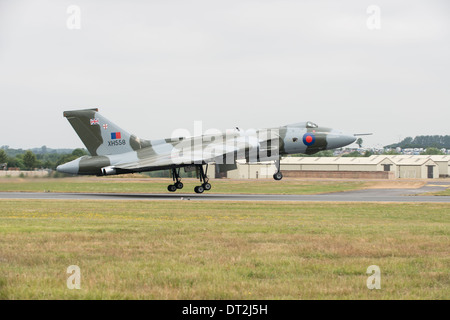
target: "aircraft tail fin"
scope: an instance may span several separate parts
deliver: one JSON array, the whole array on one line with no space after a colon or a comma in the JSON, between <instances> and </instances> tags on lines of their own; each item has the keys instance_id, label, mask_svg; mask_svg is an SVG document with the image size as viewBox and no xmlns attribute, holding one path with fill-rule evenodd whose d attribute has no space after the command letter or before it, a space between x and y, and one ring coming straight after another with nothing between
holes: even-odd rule
<instances>
[{"instance_id":1,"label":"aircraft tail fin","mask_svg":"<svg viewBox=\"0 0 450 320\"><path fill-rule=\"evenodd\" d=\"M68 120L92 156L97 156L119 154L137 150L144 147L149 143L145 140L142 140L124 130L107 119L100 114L97 109L85 109L79 110L65 111L63 114Z\"/></svg>"}]
</instances>

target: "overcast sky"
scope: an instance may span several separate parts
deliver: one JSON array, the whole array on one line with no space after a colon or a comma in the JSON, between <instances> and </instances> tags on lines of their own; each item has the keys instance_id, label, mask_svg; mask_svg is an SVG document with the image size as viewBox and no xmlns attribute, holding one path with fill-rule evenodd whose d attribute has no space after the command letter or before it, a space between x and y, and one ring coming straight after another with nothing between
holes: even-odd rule
<instances>
[{"instance_id":1,"label":"overcast sky","mask_svg":"<svg viewBox=\"0 0 450 320\"><path fill-rule=\"evenodd\" d=\"M0 144L15 148L48 147L83 147L82 143L62 114L66 110L98 107L103 115L127 130L145 139L169 138L175 129L182 128L194 132L194 121L203 121L203 129L254 128L271 127L310 120L322 125L354 133L374 132L373 136L364 138L366 146L379 146L395 142L404 137L419 135L450 134L450 2L445 0L419 1L278 1L191 0L115 1L82 1L0 0ZM80 9L79 21L75 12L68 9L73 4ZM376 11L370 9L371 4L379 8L379 25Z\"/></svg>"}]
</instances>

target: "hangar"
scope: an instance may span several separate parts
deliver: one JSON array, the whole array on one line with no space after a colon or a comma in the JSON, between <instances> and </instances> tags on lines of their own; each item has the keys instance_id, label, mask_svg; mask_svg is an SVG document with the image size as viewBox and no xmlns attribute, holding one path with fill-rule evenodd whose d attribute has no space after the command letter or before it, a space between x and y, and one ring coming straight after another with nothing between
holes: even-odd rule
<instances>
[{"instance_id":1,"label":"hangar","mask_svg":"<svg viewBox=\"0 0 450 320\"><path fill-rule=\"evenodd\" d=\"M419 158L416 157L412 158L401 158L393 160L398 167L398 178L421 179L432 179L439 178L439 168L433 160L429 158Z\"/></svg>"},{"instance_id":2,"label":"hangar","mask_svg":"<svg viewBox=\"0 0 450 320\"><path fill-rule=\"evenodd\" d=\"M402 163L402 159L407 159L411 160L416 159L430 159L438 166L439 172L440 173L434 173L439 177L448 177L450 172L449 168L450 164L450 155L393 155L388 157L395 162L397 162Z\"/></svg>"},{"instance_id":3,"label":"hangar","mask_svg":"<svg viewBox=\"0 0 450 320\"><path fill-rule=\"evenodd\" d=\"M273 174L277 171L275 166L273 162L269 161L256 163L246 163L245 160L239 160L235 163L237 164L237 168L229 171L225 174L227 178L238 179L269 179L267 178L273 179ZM280 160L284 162L284 159Z\"/></svg>"},{"instance_id":4,"label":"hangar","mask_svg":"<svg viewBox=\"0 0 450 320\"><path fill-rule=\"evenodd\" d=\"M449 176L450 156L431 156L425 155L421 156L405 155L374 155L369 157L286 157L281 159L281 169L285 177L302 178L337 178L360 179L394 179L398 178L407 179L434 179ZM249 163L245 163L245 161L238 161L235 169L227 172L226 177L237 179L271 179L276 170L273 162Z\"/></svg>"},{"instance_id":5,"label":"hangar","mask_svg":"<svg viewBox=\"0 0 450 320\"><path fill-rule=\"evenodd\" d=\"M346 178L355 179L359 178L364 179L395 179L397 167L393 161L384 156L375 158L361 157L286 157L281 159L281 169L285 177L308 178ZM237 161L237 169L227 172L227 178L246 179L271 178L276 171L273 162L251 163L246 163L242 161Z\"/></svg>"},{"instance_id":6,"label":"hangar","mask_svg":"<svg viewBox=\"0 0 450 320\"><path fill-rule=\"evenodd\" d=\"M281 163L281 170L289 177L324 177L335 178L388 179L395 179L396 164L384 155L379 157L292 157L284 158Z\"/></svg>"},{"instance_id":7,"label":"hangar","mask_svg":"<svg viewBox=\"0 0 450 320\"><path fill-rule=\"evenodd\" d=\"M433 155L428 157L435 162L438 165L439 169L439 177L449 177L450 173L450 155Z\"/></svg>"}]
</instances>

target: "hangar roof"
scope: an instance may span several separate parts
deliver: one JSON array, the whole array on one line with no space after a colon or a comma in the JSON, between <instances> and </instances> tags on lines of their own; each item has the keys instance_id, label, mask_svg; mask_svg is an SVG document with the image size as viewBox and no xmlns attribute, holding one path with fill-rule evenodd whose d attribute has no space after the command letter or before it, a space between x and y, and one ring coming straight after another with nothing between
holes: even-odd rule
<instances>
[{"instance_id":1,"label":"hangar roof","mask_svg":"<svg viewBox=\"0 0 450 320\"><path fill-rule=\"evenodd\" d=\"M285 157L280 161L284 164L347 164L370 165L376 165L386 160L392 163L395 163L386 156L379 156L377 157Z\"/></svg>"},{"instance_id":2,"label":"hangar roof","mask_svg":"<svg viewBox=\"0 0 450 320\"><path fill-rule=\"evenodd\" d=\"M347 164L364 165L377 165L383 162L387 165L389 163L397 165L424 165L430 162L430 165L436 165L436 162L444 161L449 161L450 166L450 155L444 155L431 156L427 155L373 155L369 157L284 157L280 160L282 164L318 164L325 165L336 164L343 165ZM263 162L259 162L259 164L273 164L273 161L265 161ZM245 163L245 160L238 160L239 163Z\"/></svg>"},{"instance_id":3,"label":"hangar roof","mask_svg":"<svg viewBox=\"0 0 450 320\"><path fill-rule=\"evenodd\" d=\"M414 163L417 161L421 161L426 162L427 159L430 159L435 162L445 162L450 161L450 155L387 155L387 157L396 163L398 162L403 164L404 163ZM370 156L373 157L378 157L376 156Z\"/></svg>"},{"instance_id":4,"label":"hangar roof","mask_svg":"<svg viewBox=\"0 0 450 320\"><path fill-rule=\"evenodd\" d=\"M430 165L434 165L436 164L432 159L428 158L401 158L399 159L390 159L397 165L417 165L419 166L424 165L428 163L430 163Z\"/></svg>"}]
</instances>

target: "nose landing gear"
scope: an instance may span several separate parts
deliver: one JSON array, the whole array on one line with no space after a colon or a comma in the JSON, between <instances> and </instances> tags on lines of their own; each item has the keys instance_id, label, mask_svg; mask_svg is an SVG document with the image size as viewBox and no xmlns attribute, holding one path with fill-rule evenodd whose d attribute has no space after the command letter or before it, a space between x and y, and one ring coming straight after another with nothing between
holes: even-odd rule
<instances>
[{"instance_id":1,"label":"nose landing gear","mask_svg":"<svg viewBox=\"0 0 450 320\"><path fill-rule=\"evenodd\" d=\"M280 159L276 160L275 159L275 164L277 171L273 176L274 180L277 180L278 181L282 179L283 177L283 176L280 170Z\"/></svg>"}]
</instances>

